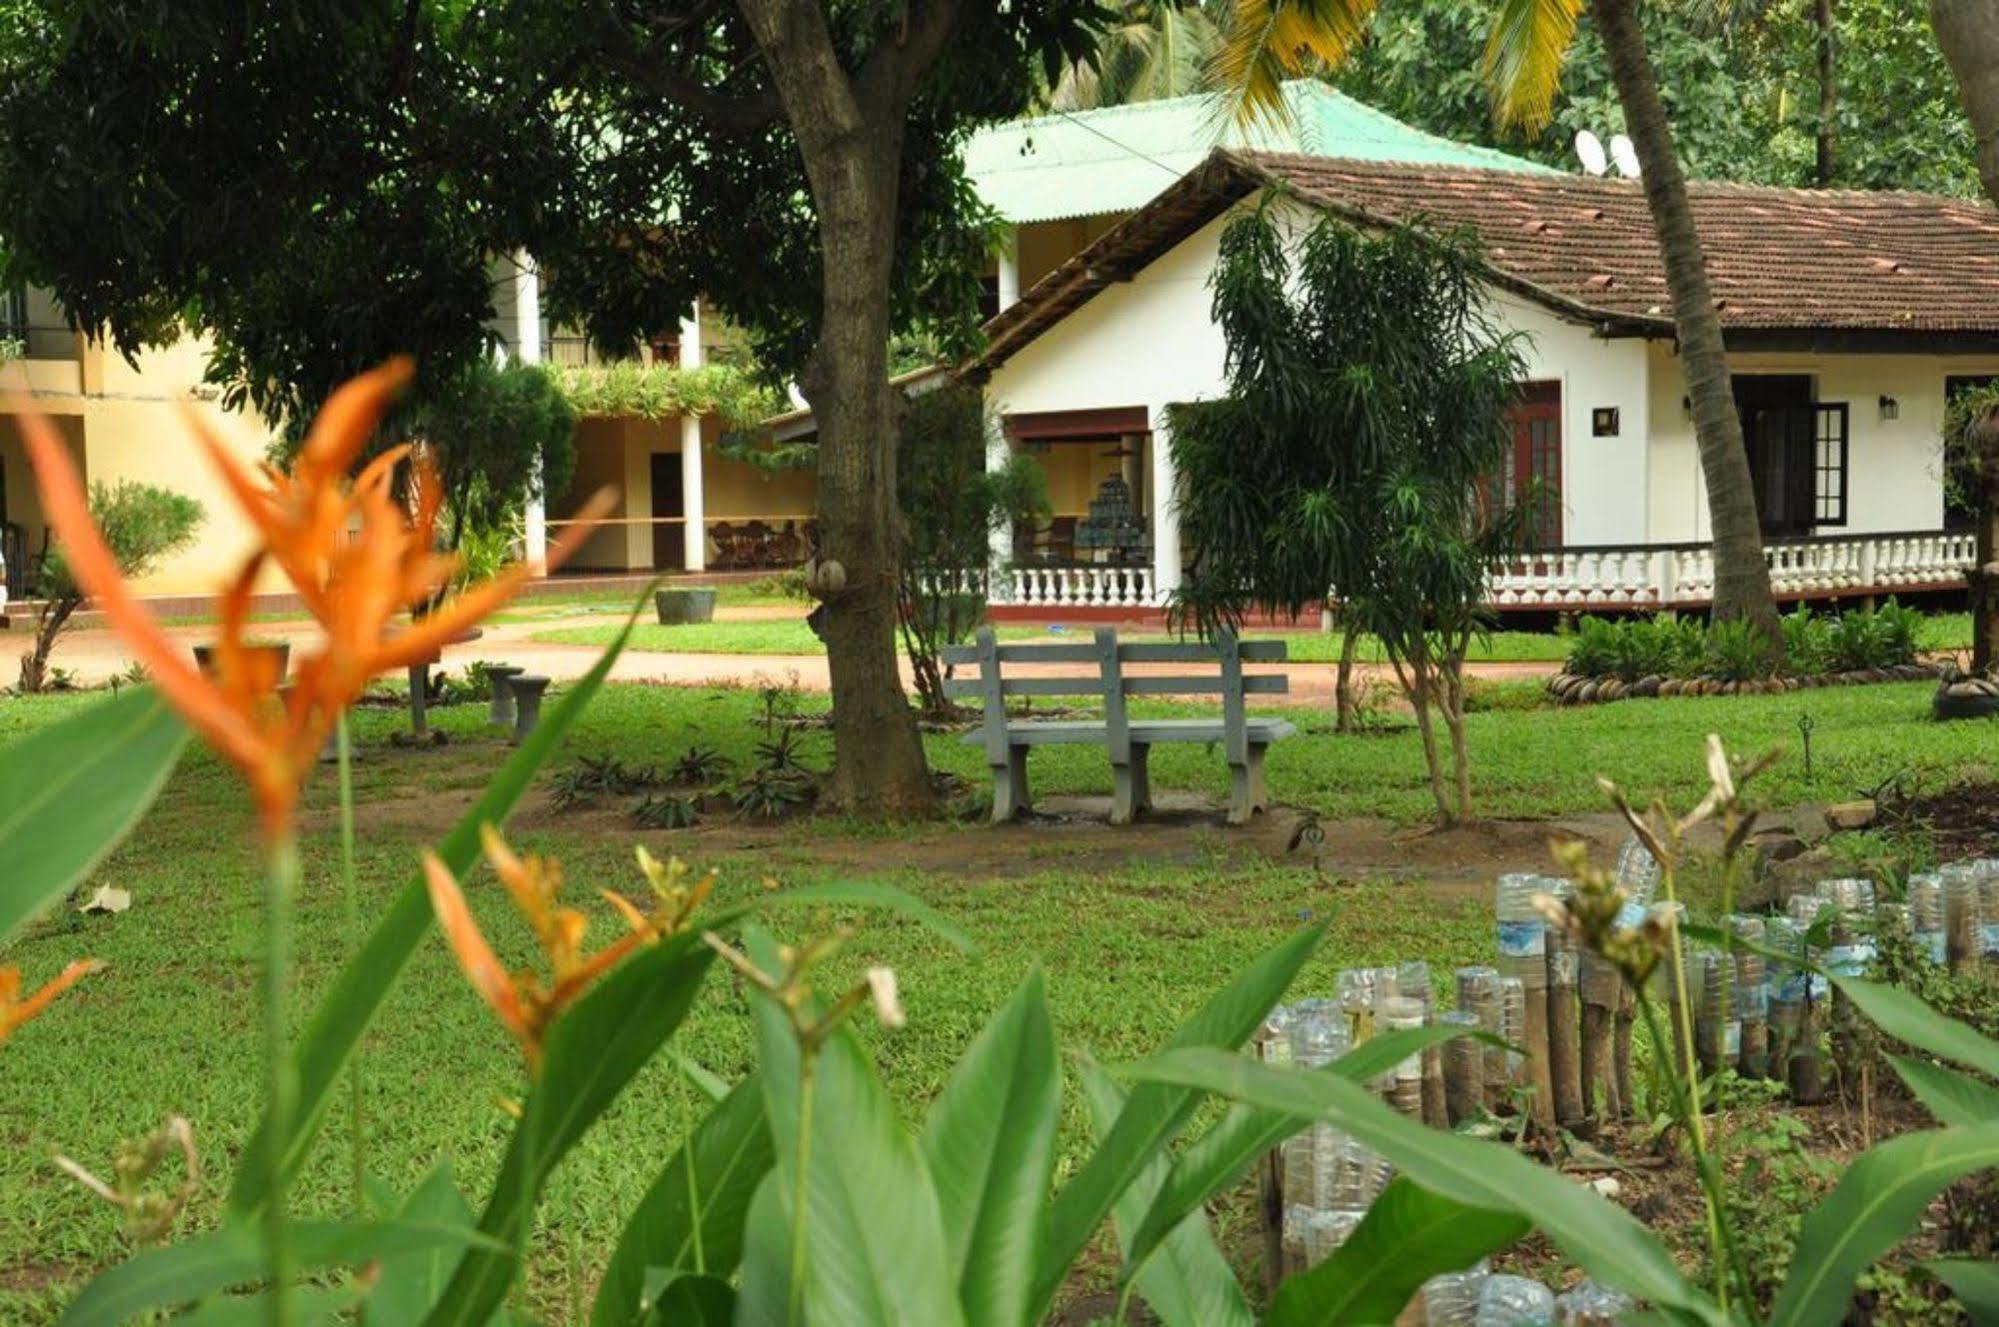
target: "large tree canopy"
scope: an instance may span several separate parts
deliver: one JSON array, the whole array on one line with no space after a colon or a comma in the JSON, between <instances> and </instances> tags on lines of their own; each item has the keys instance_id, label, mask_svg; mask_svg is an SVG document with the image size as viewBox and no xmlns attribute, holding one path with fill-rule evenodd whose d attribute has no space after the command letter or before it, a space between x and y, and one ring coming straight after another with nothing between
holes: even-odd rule
<instances>
[{"instance_id":1,"label":"large tree canopy","mask_svg":"<svg viewBox=\"0 0 1999 1327\"><path fill-rule=\"evenodd\" d=\"M173 335L177 320L217 335L216 380L269 413L307 412L340 379L397 351L417 350L429 381L441 381L487 350L491 257L525 248L542 262L546 305L611 344L674 328L698 292L752 334L760 360L777 373L798 373L819 328L819 234L807 178L772 83L736 7L722 2L579 5L537 0L479 6L382 0L268 6L199 0L165 9L132 0L50 0L14 11L27 37L0 45L0 223L14 274L54 290L81 325L106 328L125 350ZM913 98L899 174L894 319L961 339L971 328L986 219L960 173L954 142L967 125L1012 113L1027 101L1041 56L1086 50L1083 0L1021 7L966 0L957 33ZM892 36L906 6L881 0L828 5L835 42L858 58Z\"/></svg>"},{"instance_id":2,"label":"large tree canopy","mask_svg":"<svg viewBox=\"0 0 1999 1327\"><path fill-rule=\"evenodd\" d=\"M927 807L932 788L895 665L898 399L887 385L890 335L913 328L948 347L971 334L986 225L954 150L968 127L1023 110L1033 90L1092 49L1096 0L501 0L299 0L278 6L227 0L27 0L33 38L0 59L0 222L14 272L52 288L81 325L107 328L125 348L165 336L177 318L219 337L215 377L267 412L301 414L343 377L396 351L414 350L433 389L486 350L491 256L526 249L543 265L548 305L608 344L673 327L698 295L744 329L771 372L797 378L820 421L818 554L810 584L825 601L836 754L830 800L864 813Z\"/></svg>"}]
</instances>

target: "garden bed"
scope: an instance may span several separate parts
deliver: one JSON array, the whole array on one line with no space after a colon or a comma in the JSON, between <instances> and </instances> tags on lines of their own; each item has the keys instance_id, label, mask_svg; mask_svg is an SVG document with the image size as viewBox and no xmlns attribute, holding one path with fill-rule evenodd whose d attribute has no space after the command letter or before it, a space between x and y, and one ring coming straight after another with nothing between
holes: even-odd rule
<instances>
[{"instance_id":1,"label":"garden bed","mask_svg":"<svg viewBox=\"0 0 1999 1327\"><path fill-rule=\"evenodd\" d=\"M1887 667L1757 678L1676 677L1654 674L1628 680L1615 675L1589 676L1564 671L1549 679L1546 690L1564 705L1599 703L1626 699L1689 696L1769 695L1818 688L1926 680L1938 676L1937 666L1925 663L1910 663Z\"/></svg>"}]
</instances>

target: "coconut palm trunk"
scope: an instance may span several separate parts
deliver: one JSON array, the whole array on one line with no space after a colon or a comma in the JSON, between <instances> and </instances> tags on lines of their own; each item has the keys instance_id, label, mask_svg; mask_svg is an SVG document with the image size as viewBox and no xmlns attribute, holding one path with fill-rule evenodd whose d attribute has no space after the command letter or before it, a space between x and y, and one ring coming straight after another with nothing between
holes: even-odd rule
<instances>
[{"instance_id":1,"label":"coconut palm trunk","mask_svg":"<svg viewBox=\"0 0 1999 1327\"><path fill-rule=\"evenodd\" d=\"M1661 252L1672 305L1680 359L1687 383L1710 516L1716 572L1713 609L1716 620L1748 619L1781 651L1782 637L1764 552L1751 474L1726 360L1720 317L1714 301L1684 175L1671 134L1633 0L1592 0L1592 7L1631 138L1642 169L1642 181Z\"/></svg>"},{"instance_id":2,"label":"coconut palm trunk","mask_svg":"<svg viewBox=\"0 0 1999 1327\"><path fill-rule=\"evenodd\" d=\"M1988 198L1999 204L1999 4L1991 0L1930 0L1931 22L1940 47L1959 84L1960 94L1975 132L1980 180ZM1982 508L1977 521L1976 563L1969 576L1973 617L1973 670L1982 673L1999 661L1999 420L1986 419L1975 431Z\"/></svg>"}]
</instances>

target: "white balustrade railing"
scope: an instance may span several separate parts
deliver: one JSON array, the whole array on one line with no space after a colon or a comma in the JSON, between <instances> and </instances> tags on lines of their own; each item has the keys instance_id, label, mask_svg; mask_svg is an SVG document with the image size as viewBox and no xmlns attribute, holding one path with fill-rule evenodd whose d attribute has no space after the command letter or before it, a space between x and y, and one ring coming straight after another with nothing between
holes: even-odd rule
<instances>
[{"instance_id":1,"label":"white balustrade railing","mask_svg":"<svg viewBox=\"0 0 1999 1327\"><path fill-rule=\"evenodd\" d=\"M1712 546L1704 544L1573 548L1521 554L1496 565L1489 576L1489 601L1494 608L1587 609L1593 607L1636 609L1706 604L1714 598L1715 572ZM1827 597L1912 588L1943 588L1962 584L1975 552L1972 534L1955 532L1896 532L1769 542L1764 546L1774 591L1779 598Z\"/></svg>"},{"instance_id":2,"label":"white balustrade railing","mask_svg":"<svg viewBox=\"0 0 1999 1327\"><path fill-rule=\"evenodd\" d=\"M1494 566L1489 577L1489 602L1493 608L1567 611L1654 609L1711 603L1716 580L1712 546L1704 544L1568 547L1517 554ZM1974 557L1974 537L1968 532L1893 532L1766 542L1764 550L1778 598L1826 597L1961 585ZM983 588L994 605L1042 608L1158 608L1166 603L1150 568L1083 564L1062 566L1017 566L994 572L968 571L951 578L960 591Z\"/></svg>"}]
</instances>

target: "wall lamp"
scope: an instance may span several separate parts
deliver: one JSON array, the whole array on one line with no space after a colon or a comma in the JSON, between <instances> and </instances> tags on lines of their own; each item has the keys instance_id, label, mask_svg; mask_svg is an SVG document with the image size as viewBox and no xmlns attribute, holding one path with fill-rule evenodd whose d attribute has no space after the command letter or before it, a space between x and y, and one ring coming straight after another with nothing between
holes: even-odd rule
<instances>
[{"instance_id":1,"label":"wall lamp","mask_svg":"<svg viewBox=\"0 0 1999 1327\"><path fill-rule=\"evenodd\" d=\"M1899 404L1896 398L1884 394L1879 397L1879 416L1882 421L1896 421L1899 416Z\"/></svg>"}]
</instances>

